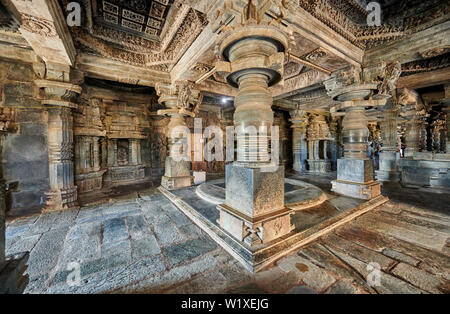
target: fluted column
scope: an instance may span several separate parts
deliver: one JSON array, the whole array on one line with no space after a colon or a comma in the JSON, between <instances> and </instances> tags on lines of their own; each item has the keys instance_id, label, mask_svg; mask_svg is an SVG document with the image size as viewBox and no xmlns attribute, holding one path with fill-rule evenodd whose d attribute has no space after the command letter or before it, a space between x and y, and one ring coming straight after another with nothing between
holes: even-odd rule
<instances>
[{"instance_id":1,"label":"fluted column","mask_svg":"<svg viewBox=\"0 0 450 314\"><path fill-rule=\"evenodd\" d=\"M294 171L301 172L306 171L306 167L307 151L306 130L308 123L308 118L306 112L301 110L295 110L291 112L291 118L293 133L292 132L293 167Z\"/></svg>"}]
</instances>

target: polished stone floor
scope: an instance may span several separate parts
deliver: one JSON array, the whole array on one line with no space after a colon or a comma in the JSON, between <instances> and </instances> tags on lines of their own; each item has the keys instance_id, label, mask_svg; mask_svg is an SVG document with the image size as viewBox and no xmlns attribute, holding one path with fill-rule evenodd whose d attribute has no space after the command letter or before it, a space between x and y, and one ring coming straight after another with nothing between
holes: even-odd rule
<instances>
[{"instance_id":1,"label":"polished stone floor","mask_svg":"<svg viewBox=\"0 0 450 314\"><path fill-rule=\"evenodd\" d=\"M28 271L30 282L25 293L281 293L450 293L450 196L409 189L402 189L397 186L385 186L382 191L392 200L388 203L323 237L295 253L283 258L267 269L256 274L250 274L195 226L155 189L133 193L116 198L105 204L87 207L77 210L45 214L7 222L7 255L31 250ZM325 190L329 189L329 176L301 176L302 180L318 185ZM73 272L74 261L80 265L81 280L78 286L69 286L66 280ZM379 278L375 285L368 285L367 278ZM380 267L379 277L374 273Z\"/></svg>"}]
</instances>

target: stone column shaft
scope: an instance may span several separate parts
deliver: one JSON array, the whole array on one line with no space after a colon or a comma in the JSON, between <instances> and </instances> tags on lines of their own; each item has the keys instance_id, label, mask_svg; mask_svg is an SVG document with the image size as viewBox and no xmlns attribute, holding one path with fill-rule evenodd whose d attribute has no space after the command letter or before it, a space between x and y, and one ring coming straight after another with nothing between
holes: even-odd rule
<instances>
[{"instance_id":1,"label":"stone column shaft","mask_svg":"<svg viewBox=\"0 0 450 314\"><path fill-rule=\"evenodd\" d=\"M419 152L420 142L420 134L421 124L422 124L420 119L416 117L411 118L406 124L405 144L406 146L405 153L405 157L411 157L415 154L413 153Z\"/></svg>"},{"instance_id":2,"label":"stone column shaft","mask_svg":"<svg viewBox=\"0 0 450 314\"><path fill-rule=\"evenodd\" d=\"M291 120L293 132L292 134L293 168L295 171L300 172L306 171L306 167L307 151L308 151L306 137L306 128L308 120L304 112L291 112L292 118Z\"/></svg>"},{"instance_id":3,"label":"stone column shaft","mask_svg":"<svg viewBox=\"0 0 450 314\"><path fill-rule=\"evenodd\" d=\"M349 108L344 118L343 123L343 131L344 153L344 158L353 159L366 159L367 157L368 135L369 137L368 121L363 107L358 106Z\"/></svg>"},{"instance_id":4,"label":"stone column shaft","mask_svg":"<svg viewBox=\"0 0 450 314\"><path fill-rule=\"evenodd\" d=\"M53 209L63 209L76 206L77 194L77 189L74 183L73 148L73 119L71 109L66 107L50 107L48 110L48 139L49 161L49 178L50 192L48 193L50 198L49 203L50 207L57 206ZM58 208L60 204L62 208Z\"/></svg>"}]
</instances>

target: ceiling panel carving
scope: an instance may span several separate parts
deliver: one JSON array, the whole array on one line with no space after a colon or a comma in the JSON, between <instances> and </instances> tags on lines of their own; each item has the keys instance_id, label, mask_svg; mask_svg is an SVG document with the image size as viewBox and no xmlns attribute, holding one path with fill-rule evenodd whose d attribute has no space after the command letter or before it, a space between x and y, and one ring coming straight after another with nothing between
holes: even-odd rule
<instances>
[{"instance_id":1,"label":"ceiling panel carving","mask_svg":"<svg viewBox=\"0 0 450 314\"><path fill-rule=\"evenodd\" d=\"M95 0L96 8L96 22L120 29L121 30L144 36L159 36L165 24L168 12L169 12L172 2L171 0Z\"/></svg>"}]
</instances>

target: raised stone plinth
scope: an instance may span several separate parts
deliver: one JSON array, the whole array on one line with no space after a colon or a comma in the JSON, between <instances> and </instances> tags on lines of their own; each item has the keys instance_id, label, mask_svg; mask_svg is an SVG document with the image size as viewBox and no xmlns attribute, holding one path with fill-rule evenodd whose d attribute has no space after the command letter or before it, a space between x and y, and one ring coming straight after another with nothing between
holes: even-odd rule
<instances>
[{"instance_id":1,"label":"raised stone plinth","mask_svg":"<svg viewBox=\"0 0 450 314\"><path fill-rule=\"evenodd\" d=\"M355 198L368 200L378 196L381 194L380 184L373 180L373 164L372 160L366 159L339 159L337 163L337 180L331 182L332 184L332 191L341 194Z\"/></svg>"},{"instance_id":2,"label":"raised stone plinth","mask_svg":"<svg viewBox=\"0 0 450 314\"><path fill-rule=\"evenodd\" d=\"M414 159L401 159L400 163L401 175L401 182L403 186L424 187L433 187L433 191L443 190L447 191L450 187L450 154L432 154L431 158L423 159L416 159L421 155L416 153Z\"/></svg>"}]
</instances>

